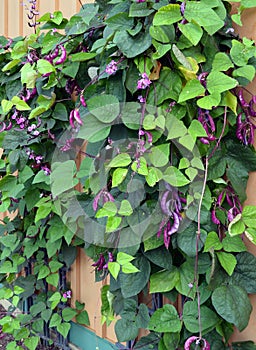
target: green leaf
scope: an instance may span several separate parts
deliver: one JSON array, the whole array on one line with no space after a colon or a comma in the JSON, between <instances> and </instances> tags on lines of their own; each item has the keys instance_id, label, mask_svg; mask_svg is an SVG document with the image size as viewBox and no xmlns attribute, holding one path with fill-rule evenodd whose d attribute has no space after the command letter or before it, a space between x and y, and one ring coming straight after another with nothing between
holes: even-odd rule
<instances>
[{"instance_id":1,"label":"green leaf","mask_svg":"<svg viewBox=\"0 0 256 350\"><path fill-rule=\"evenodd\" d=\"M128 169L124 168L118 168L114 170L112 177L112 187L116 187L121 184L124 180L128 172Z\"/></svg>"},{"instance_id":2,"label":"green leaf","mask_svg":"<svg viewBox=\"0 0 256 350\"><path fill-rule=\"evenodd\" d=\"M135 325L135 321L132 321L128 319L123 318L118 320L117 321L115 325L115 333L119 342L123 342L128 341L134 339L138 336L139 328Z\"/></svg>"},{"instance_id":3,"label":"green leaf","mask_svg":"<svg viewBox=\"0 0 256 350\"><path fill-rule=\"evenodd\" d=\"M192 120L192 121L188 129L189 134L193 137L194 140L198 139L196 138L199 137L206 137L207 135L207 134L201 123L197 120Z\"/></svg>"},{"instance_id":4,"label":"green leaf","mask_svg":"<svg viewBox=\"0 0 256 350\"><path fill-rule=\"evenodd\" d=\"M171 185L175 187L181 187L186 185L190 183L190 180L186 178L180 170L173 166L169 166L164 173L163 178L163 179Z\"/></svg>"},{"instance_id":5,"label":"green leaf","mask_svg":"<svg viewBox=\"0 0 256 350\"><path fill-rule=\"evenodd\" d=\"M12 102L5 99L2 99L1 104L2 109L5 114L9 112L13 106L13 103Z\"/></svg>"},{"instance_id":6,"label":"green leaf","mask_svg":"<svg viewBox=\"0 0 256 350\"><path fill-rule=\"evenodd\" d=\"M180 332L181 328L181 322L178 314L176 309L173 305L167 304L161 308L156 310L151 317L149 322L148 329L153 331L162 333L163 332L172 332L170 333Z\"/></svg>"},{"instance_id":7,"label":"green leaf","mask_svg":"<svg viewBox=\"0 0 256 350\"><path fill-rule=\"evenodd\" d=\"M48 73L55 72L55 69L52 64L48 61L44 59L39 59L37 62L37 69L40 74L46 74Z\"/></svg>"},{"instance_id":8,"label":"green leaf","mask_svg":"<svg viewBox=\"0 0 256 350\"><path fill-rule=\"evenodd\" d=\"M132 215L133 211L132 207L129 201L127 200L122 200L121 203L120 209L118 210L118 214L122 216L128 216Z\"/></svg>"},{"instance_id":9,"label":"green leaf","mask_svg":"<svg viewBox=\"0 0 256 350\"><path fill-rule=\"evenodd\" d=\"M229 224L228 229L228 233L229 231L230 236L233 236L241 234L245 231L245 225L241 219L242 219L242 215L240 214L238 214Z\"/></svg>"},{"instance_id":10,"label":"green leaf","mask_svg":"<svg viewBox=\"0 0 256 350\"><path fill-rule=\"evenodd\" d=\"M24 345L30 350L35 350L37 346L39 343L40 338L37 336L30 336L29 338L25 339L24 340Z\"/></svg>"},{"instance_id":11,"label":"green leaf","mask_svg":"<svg viewBox=\"0 0 256 350\"><path fill-rule=\"evenodd\" d=\"M39 280L44 278L50 274L50 270L49 270L48 266L42 266L40 269L37 279Z\"/></svg>"},{"instance_id":12,"label":"green leaf","mask_svg":"<svg viewBox=\"0 0 256 350\"><path fill-rule=\"evenodd\" d=\"M183 318L184 324L187 330L192 333L197 333L201 330L202 332L207 333L210 331L216 326L220 319L219 318L211 309L205 306L200 306L200 324L199 326L198 306L197 302L192 301L188 301L184 303L183 312Z\"/></svg>"},{"instance_id":13,"label":"green leaf","mask_svg":"<svg viewBox=\"0 0 256 350\"><path fill-rule=\"evenodd\" d=\"M103 123L110 123L114 121L118 115L119 113L119 101L116 96L112 95L105 94L101 95L97 95L87 100L87 106L89 110L97 119Z\"/></svg>"},{"instance_id":14,"label":"green leaf","mask_svg":"<svg viewBox=\"0 0 256 350\"><path fill-rule=\"evenodd\" d=\"M53 164L52 168L52 172L50 176L51 182L51 188L53 196L55 197L66 191L74 188L77 183L77 181L74 177L76 169L76 165L74 161L73 160L69 160L61 163L59 162ZM62 175L65 174L65 176Z\"/></svg>"},{"instance_id":15,"label":"green leaf","mask_svg":"<svg viewBox=\"0 0 256 350\"><path fill-rule=\"evenodd\" d=\"M71 324L69 323L65 323L67 322L59 324L57 326L57 331L65 338L67 338L69 331L71 327Z\"/></svg>"},{"instance_id":16,"label":"green leaf","mask_svg":"<svg viewBox=\"0 0 256 350\"><path fill-rule=\"evenodd\" d=\"M76 317L76 321L80 324L88 326L90 326L90 323L88 314L86 310L83 310L83 311L79 313Z\"/></svg>"},{"instance_id":17,"label":"green leaf","mask_svg":"<svg viewBox=\"0 0 256 350\"><path fill-rule=\"evenodd\" d=\"M178 26L180 30L187 39L195 46L199 43L200 39L202 38L203 32L202 28L196 23L190 22L192 23L181 24L180 22Z\"/></svg>"},{"instance_id":18,"label":"green leaf","mask_svg":"<svg viewBox=\"0 0 256 350\"><path fill-rule=\"evenodd\" d=\"M177 138L182 137L186 135L188 131L183 121L177 119L174 115L169 115L171 116L167 116L166 126L168 130L168 134L167 139L172 139L170 140Z\"/></svg>"},{"instance_id":19,"label":"green leaf","mask_svg":"<svg viewBox=\"0 0 256 350\"><path fill-rule=\"evenodd\" d=\"M152 25L150 28L150 33L151 37L159 42L168 44L174 40L175 36L175 32L174 27L173 25L169 25L155 26Z\"/></svg>"},{"instance_id":20,"label":"green leaf","mask_svg":"<svg viewBox=\"0 0 256 350\"><path fill-rule=\"evenodd\" d=\"M117 262L108 262L108 269L110 274L112 275L114 279L117 279L118 275L120 271L120 267L121 268L119 263Z\"/></svg>"},{"instance_id":21,"label":"green leaf","mask_svg":"<svg viewBox=\"0 0 256 350\"><path fill-rule=\"evenodd\" d=\"M189 297L193 299L195 295L195 287L193 283L194 279L194 266L189 263L189 261L187 261L181 265L178 271L180 276L179 280L176 285L176 287L177 291L181 294ZM193 284L193 288L190 287L191 283Z\"/></svg>"},{"instance_id":22,"label":"green leaf","mask_svg":"<svg viewBox=\"0 0 256 350\"><path fill-rule=\"evenodd\" d=\"M38 76L38 74L34 68L34 64L32 67L30 63L26 63L21 69L21 80L22 84L26 84L26 87L32 89L35 87L36 80Z\"/></svg>"},{"instance_id":23,"label":"green leaf","mask_svg":"<svg viewBox=\"0 0 256 350\"><path fill-rule=\"evenodd\" d=\"M51 260L49 263L49 266L52 273L57 272L63 265L64 264L60 262L55 260Z\"/></svg>"},{"instance_id":24,"label":"green leaf","mask_svg":"<svg viewBox=\"0 0 256 350\"><path fill-rule=\"evenodd\" d=\"M178 100L178 103L181 103L193 98L204 95L205 91L204 87L201 84L198 79L192 79L188 81L185 86L182 90ZM208 85L207 86L208 88Z\"/></svg>"},{"instance_id":25,"label":"green leaf","mask_svg":"<svg viewBox=\"0 0 256 350\"><path fill-rule=\"evenodd\" d=\"M168 164L169 160L170 150L170 145L169 143L165 143L158 146L151 147L150 149L149 158L153 166L158 167L162 167Z\"/></svg>"},{"instance_id":26,"label":"green leaf","mask_svg":"<svg viewBox=\"0 0 256 350\"><path fill-rule=\"evenodd\" d=\"M223 247L226 252L242 252L247 250L247 249L244 242L243 241L241 236L237 236L231 237L227 235L222 241Z\"/></svg>"},{"instance_id":27,"label":"green leaf","mask_svg":"<svg viewBox=\"0 0 256 350\"><path fill-rule=\"evenodd\" d=\"M85 61L89 60L93 58L97 55L96 53L86 52L80 52L78 53L73 54L69 57L71 57L71 61L74 62L78 62Z\"/></svg>"},{"instance_id":28,"label":"green leaf","mask_svg":"<svg viewBox=\"0 0 256 350\"><path fill-rule=\"evenodd\" d=\"M71 308L71 307L67 307L63 309L62 313L62 317L65 322L69 322L70 321L77 315L77 311Z\"/></svg>"},{"instance_id":29,"label":"green leaf","mask_svg":"<svg viewBox=\"0 0 256 350\"><path fill-rule=\"evenodd\" d=\"M136 160L132 163L131 168L134 172L136 172L141 175L147 176L148 174L148 169L147 162L145 158L141 156L140 158Z\"/></svg>"},{"instance_id":30,"label":"green leaf","mask_svg":"<svg viewBox=\"0 0 256 350\"><path fill-rule=\"evenodd\" d=\"M134 265L138 268L140 272L129 274L125 274L121 271L119 275L120 281L121 291L124 298L128 298L138 294L146 285L148 282L150 274L150 264L148 260L144 257L142 256L137 256L133 261L133 265Z\"/></svg>"},{"instance_id":31,"label":"green leaf","mask_svg":"<svg viewBox=\"0 0 256 350\"><path fill-rule=\"evenodd\" d=\"M110 201L104 203L103 207L97 211L96 215L95 216L96 218L107 217L111 217L115 216L117 212L117 208L115 203Z\"/></svg>"},{"instance_id":32,"label":"green leaf","mask_svg":"<svg viewBox=\"0 0 256 350\"><path fill-rule=\"evenodd\" d=\"M122 221L122 218L120 217L115 217L111 216L113 217L108 217L106 227L106 232L112 232L116 230L120 225Z\"/></svg>"},{"instance_id":33,"label":"green leaf","mask_svg":"<svg viewBox=\"0 0 256 350\"><path fill-rule=\"evenodd\" d=\"M46 277L46 282L51 285L57 288L59 283L59 274L57 273L53 273L55 274L51 274Z\"/></svg>"},{"instance_id":34,"label":"green leaf","mask_svg":"<svg viewBox=\"0 0 256 350\"><path fill-rule=\"evenodd\" d=\"M248 324L252 308L250 301L246 292L243 288L233 285L226 285L218 287L213 291L212 298L212 302L214 307L219 315L227 321L235 325L238 329L240 331L244 330Z\"/></svg>"},{"instance_id":35,"label":"green leaf","mask_svg":"<svg viewBox=\"0 0 256 350\"><path fill-rule=\"evenodd\" d=\"M38 208L36 213L35 222L37 222L42 219L46 218L50 213L52 211L52 207L50 203L48 203L50 204L42 205Z\"/></svg>"},{"instance_id":36,"label":"green leaf","mask_svg":"<svg viewBox=\"0 0 256 350\"><path fill-rule=\"evenodd\" d=\"M83 109L82 112L80 111L81 118L86 116L86 123L83 124L80 128L78 133L77 138L81 138L91 143L100 141L104 139L106 139L109 134L111 127L108 125L105 126L102 122L100 122L97 118L90 114L89 115L83 114Z\"/></svg>"},{"instance_id":37,"label":"green leaf","mask_svg":"<svg viewBox=\"0 0 256 350\"><path fill-rule=\"evenodd\" d=\"M119 154L113 158L107 166L110 168L117 167L124 167L128 166L131 162L131 158L129 154L127 153L121 153Z\"/></svg>"},{"instance_id":38,"label":"green leaf","mask_svg":"<svg viewBox=\"0 0 256 350\"><path fill-rule=\"evenodd\" d=\"M110 28L115 31L116 30L125 30L132 29L132 28L134 24L134 19L129 17L128 13L124 12L120 12L106 19L106 22L109 27Z\"/></svg>"},{"instance_id":39,"label":"green leaf","mask_svg":"<svg viewBox=\"0 0 256 350\"><path fill-rule=\"evenodd\" d=\"M254 205L245 205L242 212L242 219L245 225L252 228L256 228L256 206Z\"/></svg>"},{"instance_id":40,"label":"green leaf","mask_svg":"<svg viewBox=\"0 0 256 350\"><path fill-rule=\"evenodd\" d=\"M249 59L255 55L255 47L251 45L253 45L253 41L250 41L246 46L244 42L243 43L237 40L233 39L232 42L232 46L230 52L231 57L234 63L238 66L243 66L247 65Z\"/></svg>"},{"instance_id":41,"label":"green leaf","mask_svg":"<svg viewBox=\"0 0 256 350\"><path fill-rule=\"evenodd\" d=\"M21 62L21 60L19 59L15 59L9 62L2 68L2 72L6 72L6 71L10 70ZM29 65L31 66L30 63Z\"/></svg>"},{"instance_id":42,"label":"green leaf","mask_svg":"<svg viewBox=\"0 0 256 350\"><path fill-rule=\"evenodd\" d=\"M228 274L230 276L232 275L235 268L237 262L235 257L233 254L224 252L218 252L216 253L219 261L221 265Z\"/></svg>"},{"instance_id":43,"label":"green leaf","mask_svg":"<svg viewBox=\"0 0 256 350\"><path fill-rule=\"evenodd\" d=\"M150 15L155 10L147 8L147 3L143 3L145 2L141 3L132 3L130 6L129 13L129 17L146 17Z\"/></svg>"},{"instance_id":44,"label":"green leaf","mask_svg":"<svg viewBox=\"0 0 256 350\"><path fill-rule=\"evenodd\" d=\"M210 110L214 107L215 107L219 105L221 100L221 96L219 92L215 93L205 96L204 97L197 100L197 105L201 108Z\"/></svg>"},{"instance_id":45,"label":"green leaf","mask_svg":"<svg viewBox=\"0 0 256 350\"><path fill-rule=\"evenodd\" d=\"M134 261L134 257L126 253L122 252L118 252L117 257L117 262L121 265L127 264L127 263L132 261L133 259Z\"/></svg>"},{"instance_id":46,"label":"green leaf","mask_svg":"<svg viewBox=\"0 0 256 350\"><path fill-rule=\"evenodd\" d=\"M256 291L256 258L250 253L245 251L236 255L237 263L235 269L232 275L229 280L231 284L239 286L244 289L245 289L247 293L255 293Z\"/></svg>"},{"instance_id":47,"label":"green leaf","mask_svg":"<svg viewBox=\"0 0 256 350\"><path fill-rule=\"evenodd\" d=\"M52 22L58 24L56 25L60 25L63 19L63 15L61 11L54 11L54 12L50 18L50 19Z\"/></svg>"},{"instance_id":48,"label":"green leaf","mask_svg":"<svg viewBox=\"0 0 256 350\"><path fill-rule=\"evenodd\" d=\"M52 116L55 120L56 119L64 121L67 121L68 119L68 115L67 110L64 104L62 103L57 103L55 106Z\"/></svg>"},{"instance_id":49,"label":"green leaf","mask_svg":"<svg viewBox=\"0 0 256 350\"><path fill-rule=\"evenodd\" d=\"M213 94L221 93L225 91L230 90L237 86L238 84L237 80L234 79L221 72L213 71L208 75L207 80L207 88L210 93Z\"/></svg>"},{"instance_id":50,"label":"green leaf","mask_svg":"<svg viewBox=\"0 0 256 350\"><path fill-rule=\"evenodd\" d=\"M229 69L234 67L234 65L229 57L226 53L222 52L217 52L215 56L212 65L212 69L216 71L226 71Z\"/></svg>"},{"instance_id":51,"label":"green leaf","mask_svg":"<svg viewBox=\"0 0 256 350\"><path fill-rule=\"evenodd\" d=\"M179 279L179 274L176 268L172 269L174 270L169 271L165 271L165 270L152 274L150 278L150 293L161 293L171 291L175 286Z\"/></svg>"},{"instance_id":52,"label":"green leaf","mask_svg":"<svg viewBox=\"0 0 256 350\"><path fill-rule=\"evenodd\" d=\"M223 248L223 244L220 241L217 233L213 231L211 232L209 232L206 238L204 245L204 252L208 252L213 249L214 250L221 250Z\"/></svg>"},{"instance_id":53,"label":"green leaf","mask_svg":"<svg viewBox=\"0 0 256 350\"><path fill-rule=\"evenodd\" d=\"M140 33L134 36L131 36L127 31L123 30L117 32L114 37L114 42L122 53L127 57L129 58L133 58L146 51L151 45L152 40L148 32L141 31Z\"/></svg>"},{"instance_id":54,"label":"green leaf","mask_svg":"<svg viewBox=\"0 0 256 350\"><path fill-rule=\"evenodd\" d=\"M140 271L138 268L131 263L128 262L128 263L122 265L122 271L125 275L126 274L136 273Z\"/></svg>"},{"instance_id":55,"label":"green leaf","mask_svg":"<svg viewBox=\"0 0 256 350\"><path fill-rule=\"evenodd\" d=\"M177 22L181 20L182 18L180 10L180 5L178 4L170 4L166 6L162 6L155 15L153 21L153 25L155 26L160 25L169 25Z\"/></svg>"},{"instance_id":56,"label":"green leaf","mask_svg":"<svg viewBox=\"0 0 256 350\"><path fill-rule=\"evenodd\" d=\"M41 313L42 311L46 309L46 306L44 302L37 302L37 303L31 306L29 310L32 316L34 317Z\"/></svg>"},{"instance_id":57,"label":"green leaf","mask_svg":"<svg viewBox=\"0 0 256 350\"><path fill-rule=\"evenodd\" d=\"M160 73L160 77L157 82L154 89L150 89L147 101L148 104L155 105L159 105L166 100L171 99L177 101L182 87L182 84L180 76L173 70L167 67L163 67Z\"/></svg>"}]
</instances>

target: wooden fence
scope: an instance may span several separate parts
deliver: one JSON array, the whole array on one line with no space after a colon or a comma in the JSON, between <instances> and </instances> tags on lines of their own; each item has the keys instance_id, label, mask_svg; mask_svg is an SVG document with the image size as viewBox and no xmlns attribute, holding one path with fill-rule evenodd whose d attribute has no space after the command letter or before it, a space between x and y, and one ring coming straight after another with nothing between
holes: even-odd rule
<instances>
[{"instance_id":1,"label":"wooden fence","mask_svg":"<svg viewBox=\"0 0 256 350\"><path fill-rule=\"evenodd\" d=\"M90 329L99 336L107 339L113 342L117 341L114 334L113 326L107 328L100 323L100 289L105 282L95 283L93 269L91 266L92 262L88 258L82 250L79 250L77 259L72 267L70 275L71 287L73 294L73 298L85 303L86 307L88 311L91 323ZM26 35L34 31L27 25L26 6L27 0L0 0L0 35L4 35L8 37L14 37L20 35ZM47 12L53 12L60 9L67 18L79 11L81 4L92 2L94 0L37 0L38 10L41 15ZM241 34L256 40L256 10L252 9L244 14L244 27L235 28ZM246 340L251 339L256 342L256 295L251 298L253 305L253 310L249 326L241 333L235 333L234 340ZM256 205L256 197L255 193L256 185L256 175L254 172L250 177L248 185L248 204L252 204ZM248 87L252 92L256 94L256 83L254 82ZM250 251L256 255L256 247L249 246Z\"/></svg>"}]
</instances>

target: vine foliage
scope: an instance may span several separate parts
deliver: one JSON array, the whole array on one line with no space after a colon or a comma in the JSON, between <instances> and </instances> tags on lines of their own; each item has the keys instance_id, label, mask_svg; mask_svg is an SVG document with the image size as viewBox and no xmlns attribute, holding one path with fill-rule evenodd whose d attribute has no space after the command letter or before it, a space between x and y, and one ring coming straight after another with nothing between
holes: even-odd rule
<instances>
[{"instance_id":1,"label":"vine foliage","mask_svg":"<svg viewBox=\"0 0 256 350\"><path fill-rule=\"evenodd\" d=\"M6 349L22 349L22 344L31 350L35 349L46 327L57 331L66 339L73 319L82 324L89 325L89 319L83 303L72 301L72 293L63 275L69 270L76 257L77 249L84 249L93 260L96 282L110 276L109 283L102 288L102 322L114 323L118 342L130 342L129 348L145 350L196 349L256 349L252 341L231 344L230 339L235 327L240 331L246 329L252 309L248 294L256 293L256 258L248 252L245 241L256 243L255 206L245 205L248 173L256 170L256 158L253 146L255 126L254 122L256 98L245 87L255 78L256 52L254 42L248 38L238 38L232 27L230 2L225 0L175 1L112 0L83 5L79 13L68 20L58 11L37 17L36 8L32 9L34 33L26 37L10 39L1 37L0 62L1 129L0 144L3 151L0 162L1 213L10 213L0 223L1 257L0 261L1 297L10 300L11 308L0 322L4 332L12 333L15 339ZM241 24L241 11L255 6L254 1L242 0L232 19ZM158 296L163 296L166 304L155 306ZM14 316L11 311L17 307L25 311ZM147 330L147 335L138 339L139 329Z\"/></svg>"}]
</instances>

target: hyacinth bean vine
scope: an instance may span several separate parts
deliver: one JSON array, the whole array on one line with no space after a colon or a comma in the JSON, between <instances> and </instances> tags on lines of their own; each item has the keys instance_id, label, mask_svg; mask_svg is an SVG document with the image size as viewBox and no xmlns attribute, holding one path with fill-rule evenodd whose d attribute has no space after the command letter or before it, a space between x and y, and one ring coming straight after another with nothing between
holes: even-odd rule
<instances>
[{"instance_id":1,"label":"hyacinth bean vine","mask_svg":"<svg viewBox=\"0 0 256 350\"><path fill-rule=\"evenodd\" d=\"M28 20L35 33L23 38L1 38L0 59L1 132L0 145L3 150L0 163L1 212L11 212L1 222L0 296L10 301L13 308L22 306L30 298L33 302L23 313L13 316L10 311L0 322L4 332L12 333L15 339L6 349L22 349L21 344L32 350L38 345L45 324L67 338L72 318L87 326L90 321L82 303L73 300L70 286L61 284L60 271L68 270L76 258L77 247L84 249L93 260L96 282L110 276L109 281L101 290L103 324L114 322L118 342L128 342L127 349L157 350L184 349L256 349L252 341L233 343L230 339L235 327L241 331L247 327L252 309L248 294L256 293L256 258L248 252L245 242L256 242L255 206L245 206L248 173L256 170L256 155L253 147L256 110L256 98L245 88L255 77L256 53L254 42L248 38L238 38L232 27L230 1L221 0L179 1L105 0L83 5L79 13L67 20L59 11L38 15L36 1L29 1ZM254 7L254 0L241 0L232 18L241 25L241 11ZM158 295L165 296L165 304L154 307ZM138 337L140 328L148 331L144 337Z\"/></svg>"}]
</instances>

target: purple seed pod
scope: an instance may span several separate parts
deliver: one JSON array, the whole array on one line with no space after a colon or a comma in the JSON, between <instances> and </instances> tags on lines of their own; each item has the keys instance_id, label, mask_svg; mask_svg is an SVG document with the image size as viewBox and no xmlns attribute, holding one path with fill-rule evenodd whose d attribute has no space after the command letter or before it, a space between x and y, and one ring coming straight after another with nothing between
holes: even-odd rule
<instances>
[{"instance_id":1,"label":"purple seed pod","mask_svg":"<svg viewBox=\"0 0 256 350\"><path fill-rule=\"evenodd\" d=\"M111 194L112 193L107 192L106 195L107 193L108 201L114 202L115 201L114 198Z\"/></svg>"},{"instance_id":2,"label":"purple seed pod","mask_svg":"<svg viewBox=\"0 0 256 350\"><path fill-rule=\"evenodd\" d=\"M83 125L83 123L78 109L75 109L74 112L73 116L75 120L79 125Z\"/></svg>"},{"instance_id":3,"label":"purple seed pod","mask_svg":"<svg viewBox=\"0 0 256 350\"><path fill-rule=\"evenodd\" d=\"M161 200L160 201L160 205L162 210L164 214L168 215L168 211L166 207L167 199L170 192L171 191L167 190L163 193Z\"/></svg>"},{"instance_id":4,"label":"purple seed pod","mask_svg":"<svg viewBox=\"0 0 256 350\"><path fill-rule=\"evenodd\" d=\"M170 242L171 238L169 234L168 236L168 232L170 229L170 224L169 221L164 229L164 244L167 250L169 247Z\"/></svg>"},{"instance_id":5,"label":"purple seed pod","mask_svg":"<svg viewBox=\"0 0 256 350\"><path fill-rule=\"evenodd\" d=\"M244 98L243 94L243 90L241 88L238 93L238 100L239 100L242 107L249 107L249 105Z\"/></svg>"},{"instance_id":6,"label":"purple seed pod","mask_svg":"<svg viewBox=\"0 0 256 350\"><path fill-rule=\"evenodd\" d=\"M220 220L217 218L215 208L211 213L211 218L213 223L217 225L221 224L220 223Z\"/></svg>"},{"instance_id":7,"label":"purple seed pod","mask_svg":"<svg viewBox=\"0 0 256 350\"><path fill-rule=\"evenodd\" d=\"M214 133L216 129L214 120L213 119L208 110L207 109L205 114L206 116L206 120L211 129L211 132Z\"/></svg>"},{"instance_id":8,"label":"purple seed pod","mask_svg":"<svg viewBox=\"0 0 256 350\"><path fill-rule=\"evenodd\" d=\"M69 122L72 128L75 128L74 121L74 111L73 109L70 113L69 118Z\"/></svg>"},{"instance_id":9,"label":"purple seed pod","mask_svg":"<svg viewBox=\"0 0 256 350\"><path fill-rule=\"evenodd\" d=\"M53 53L52 52L49 56L51 60L55 59L59 54L59 45L57 45Z\"/></svg>"},{"instance_id":10,"label":"purple seed pod","mask_svg":"<svg viewBox=\"0 0 256 350\"><path fill-rule=\"evenodd\" d=\"M7 131L11 129L12 127L12 123L10 120L9 123L5 128L6 131L7 129Z\"/></svg>"},{"instance_id":11,"label":"purple seed pod","mask_svg":"<svg viewBox=\"0 0 256 350\"><path fill-rule=\"evenodd\" d=\"M224 194L224 191L222 191L217 198L216 204L217 206L221 206Z\"/></svg>"},{"instance_id":12,"label":"purple seed pod","mask_svg":"<svg viewBox=\"0 0 256 350\"><path fill-rule=\"evenodd\" d=\"M157 234L157 238L159 238L161 236L162 232L162 230L166 224L166 220L165 219L161 221Z\"/></svg>"},{"instance_id":13,"label":"purple seed pod","mask_svg":"<svg viewBox=\"0 0 256 350\"><path fill-rule=\"evenodd\" d=\"M101 190L95 197L93 201L93 210L96 211L98 207L98 205L101 195Z\"/></svg>"},{"instance_id":14,"label":"purple seed pod","mask_svg":"<svg viewBox=\"0 0 256 350\"><path fill-rule=\"evenodd\" d=\"M174 220L172 225L170 229L169 229L167 233L168 233L169 236L177 232L179 228L180 223L180 219L179 215L175 212L171 213L173 214L173 220Z\"/></svg>"},{"instance_id":15,"label":"purple seed pod","mask_svg":"<svg viewBox=\"0 0 256 350\"><path fill-rule=\"evenodd\" d=\"M80 101L82 105L82 106L87 107L87 104L86 104L84 96L81 94L80 95Z\"/></svg>"},{"instance_id":16,"label":"purple seed pod","mask_svg":"<svg viewBox=\"0 0 256 350\"><path fill-rule=\"evenodd\" d=\"M256 111L254 109L254 102L252 99L249 103L249 115L252 117L256 117Z\"/></svg>"},{"instance_id":17,"label":"purple seed pod","mask_svg":"<svg viewBox=\"0 0 256 350\"><path fill-rule=\"evenodd\" d=\"M204 144L209 145L210 143L208 139L206 138L200 138L199 140Z\"/></svg>"},{"instance_id":18,"label":"purple seed pod","mask_svg":"<svg viewBox=\"0 0 256 350\"><path fill-rule=\"evenodd\" d=\"M206 88L206 77L207 77L209 73L207 72L203 72L197 76L199 77L197 78L202 85Z\"/></svg>"},{"instance_id":19,"label":"purple seed pod","mask_svg":"<svg viewBox=\"0 0 256 350\"><path fill-rule=\"evenodd\" d=\"M191 344L195 343L195 344L200 346L200 343L203 342L203 347L199 347L203 350L210 350L210 345L205 339L194 336L190 336L186 341L184 345L184 350L191 350L190 345L191 347Z\"/></svg>"},{"instance_id":20,"label":"purple seed pod","mask_svg":"<svg viewBox=\"0 0 256 350\"><path fill-rule=\"evenodd\" d=\"M67 57L66 49L65 49L63 45L60 45L61 55L59 59L55 61L55 65L59 65L65 62L65 61Z\"/></svg>"}]
</instances>

